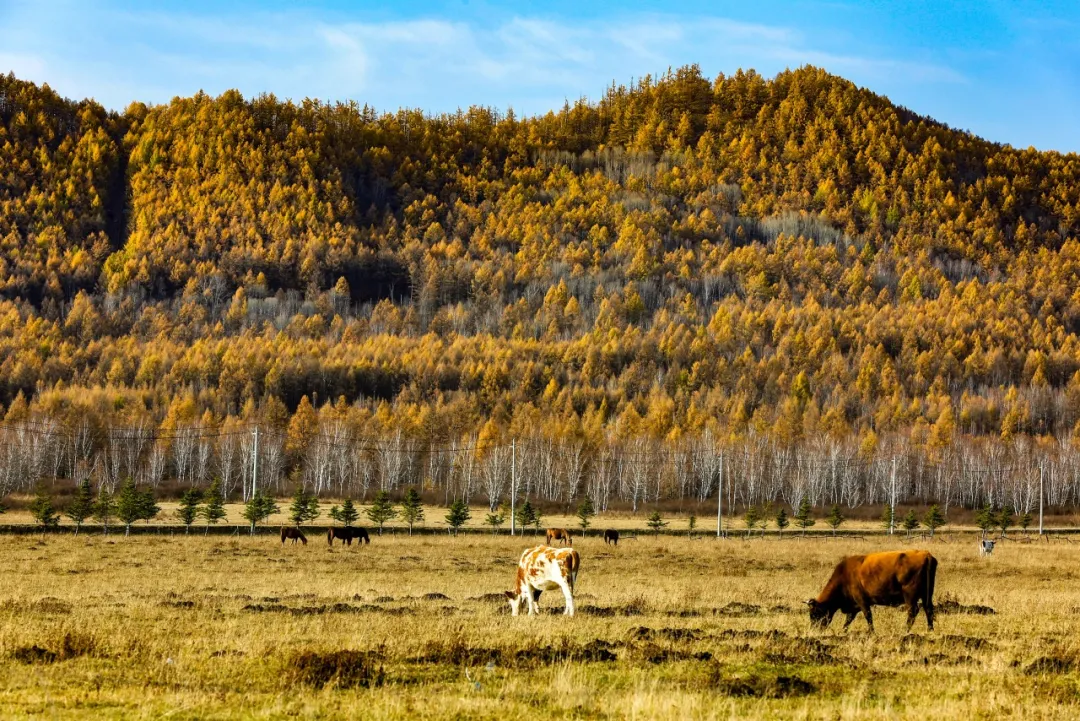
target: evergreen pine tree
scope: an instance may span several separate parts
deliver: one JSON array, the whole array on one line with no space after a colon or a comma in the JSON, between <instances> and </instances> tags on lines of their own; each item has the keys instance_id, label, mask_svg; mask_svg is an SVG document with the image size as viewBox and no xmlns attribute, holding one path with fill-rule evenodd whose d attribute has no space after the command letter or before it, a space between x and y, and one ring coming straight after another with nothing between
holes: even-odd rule
<instances>
[{"instance_id":1,"label":"evergreen pine tree","mask_svg":"<svg viewBox=\"0 0 1080 721\"><path fill-rule=\"evenodd\" d=\"M808 498L804 497L801 501L797 512L794 517L797 527L802 530L802 535L805 536L806 530L816 524L816 520L813 517L811 504Z\"/></svg>"},{"instance_id":2,"label":"evergreen pine tree","mask_svg":"<svg viewBox=\"0 0 1080 721\"><path fill-rule=\"evenodd\" d=\"M447 523L456 537L458 531L469 519L471 514L467 504L462 499L457 499L452 502L445 518Z\"/></svg>"},{"instance_id":3,"label":"evergreen pine tree","mask_svg":"<svg viewBox=\"0 0 1080 721\"><path fill-rule=\"evenodd\" d=\"M920 521L917 516L914 509L910 509L902 521L902 526L909 536L919 527Z\"/></svg>"},{"instance_id":4,"label":"evergreen pine tree","mask_svg":"<svg viewBox=\"0 0 1080 721\"><path fill-rule=\"evenodd\" d=\"M1005 538L1008 528L1012 526L1014 521L1014 510L1007 504L1001 508L996 518L996 526L1000 529L1002 538Z\"/></svg>"},{"instance_id":5,"label":"evergreen pine tree","mask_svg":"<svg viewBox=\"0 0 1080 721\"><path fill-rule=\"evenodd\" d=\"M256 490L245 505L242 517L250 522L250 533L254 534L257 523L265 520L280 510L273 498L263 494L262 490Z\"/></svg>"},{"instance_id":6,"label":"evergreen pine tree","mask_svg":"<svg viewBox=\"0 0 1080 721\"><path fill-rule=\"evenodd\" d=\"M226 512L224 506L224 495L222 491L220 479L215 478L212 482L208 490L205 495L205 504L199 511L199 515L205 520L206 524L204 531L204 535L208 534L209 527L226 518Z\"/></svg>"},{"instance_id":7,"label":"evergreen pine tree","mask_svg":"<svg viewBox=\"0 0 1080 721\"><path fill-rule=\"evenodd\" d=\"M316 497L312 494L307 493L302 485L299 485L290 505L289 514L289 519L295 526L299 527L306 522L317 518L320 513L318 507L318 502Z\"/></svg>"},{"instance_id":8,"label":"evergreen pine tree","mask_svg":"<svg viewBox=\"0 0 1080 721\"><path fill-rule=\"evenodd\" d=\"M74 496L66 511L66 515L75 525L75 535L77 536L83 523L93 512L94 504L94 500L89 479L87 478L81 482L77 488Z\"/></svg>"},{"instance_id":9,"label":"evergreen pine tree","mask_svg":"<svg viewBox=\"0 0 1080 721\"><path fill-rule=\"evenodd\" d=\"M883 509L881 520L882 526L887 531L892 531L895 525L895 509L890 504L886 504Z\"/></svg>"},{"instance_id":10,"label":"evergreen pine tree","mask_svg":"<svg viewBox=\"0 0 1080 721\"><path fill-rule=\"evenodd\" d=\"M134 480L129 477L121 487L116 499L116 514L118 519L125 527L125 536L130 534L130 525L143 518L143 500Z\"/></svg>"},{"instance_id":11,"label":"evergreen pine tree","mask_svg":"<svg viewBox=\"0 0 1080 721\"><path fill-rule=\"evenodd\" d=\"M380 536L386 522L396 517L397 513L387 491L379 491L375 496L371 506L366 510L366 514L373 524L377 525Z\"/></svg>"},{"instance_id":12,"label":"evergreen pine tree","mask_svg":"<svg viewBox=\"0 0 1080 721\"><path fill-rule=\"evenodd\" d=\"M414 488L409 488L404 495L401 506L401 517L407 523L409 530L409 534L412 535L414 525L424 519L424 512L422 504L422 500L418 491Z\"/></svg>"},{"instance_id":13,"label":"evergreen pine tree","mask_svg":"<svg viewBox=\"0 0 1080 721\"><path fill-rule=\"evenodd\" d=\"M106 489L100 488L96 501L94 502L92 514L94 519L101 523L103 530L103 534L107 535L109 522L116 512L116 501L111 493Z\"/></svg>"},{"instance_id":14,"label":"evergreen pine tree","mask_svg":"<svg viewBox=\"0 0 1080 721\"><path fill-rule=\"evenodd\" d=\"M985 538L989 531L993 529L996 523L995 511L989 502L976 512L975 518L975 522L981 533L981 537Z\"/></svg>"},{"instance_id":15,"label":"evergreen pine tree","mask_svg":"<svg viewBox=\"0 0 1080 721\"><path fill-rule=\"evenodd\" d=\"M747 538L749 538L752 532L757 526L760 519L760 513L759 508L755 505L748 505L744 515L744 521L746 525L747 533Z\"/></svg>"},{"instance_id":16,"label":"evergreen pine tree","mask_svg":"<svg viewBox=\"0 0 1080 721\"><path fill-rule=\"evenodd\" d=\"M662 529L668 525L668 523L662 519L661 513L657 510L654 510L648 518L647 521L647 525L653 532L656 537Z\"/></svg>"},{"instance_id":17,"label":"evergreen pine tree","mask_svg":"<svg viewBox=\"0 0 1080 721\"><path fill-rule=\"evenodd\" d=\"M489 513L486 517L484 523L492 528L492 532L493 534L497 533L498 529L505 521L505 516L497 512Z\"/></svg>"},{"instance_id":18,"label":"evergreen pine tree","mask_svg":"<svg viewBox=\"0 0 1080 721\"><path fill-rule=\"evenodd\" d=\"M337 506L332 507L329 513L331 518L346 527L350 527L359 519L359 513L355 507L355 505L351 499L346 499L340 508Z\"/></svg>"},{"instance_id":19,"label":"evergreen pine tree","mask_svg":"<svg viewBox=\"0 0 1080 721\"><path fill-rule=\"evenodd\" d=\"M783 531L790 525L786 510L781 506L775 517L775 523L777 527L780 538L782 538Z\"/></svg>"},{"instance_id":20,"label":"evergreen pine tree","mask_svg":"<svg viewBox=\"0 0 1080 721\"><path fill-rule=\"evenodd\" d=\"M1028 531L1033 519L1030 511L1025 511L1020 517L1019 521L1019 525L1024 534L1027 535Z\"/></svg>"},{"instance_id":21,"label":"evergreen pine tree","mask_svg":"<svg viewBox=\"0 0 1080 721\"><path fill-rule=\"evenodd\" d=\"M576 509L576 513L582 532L587 531L592 519L596 514L592 500L586 495Z\"/></svg>"},{"instance_id":22,"label":"evergreen pine tree","mask_svg":"<svg viewBox=\"0 0 1080 721\"><path fill-rule=\"evenodd\" d=\"M202 499L202 493L198 489L192 488L184 492L181 497L177 510L175 511L175 515L185 527L185 534L188 534L191 526L197 518L199 514L199 505Z\"/></svg>"},{"instance_id":23,"label":"evergreen pine tree","mask_svg":"<svg viewBox=\"0 0 1080 721\"><path fill-rule=\"evenodd\" d=\"M158 505L153 491L149 486L136 492L137 502L138 520L150 521L157 517L161 510L160 506Z\"/></svg>"},{"instance_id":24,"label":"evergreen pine tree","mask_svg":"<svg viewBox=\"0 0 1080 721\"><path fill-rule=\"evenodd\" d=\"M930 506L923 518L923 523L929 530L932 538L937 528L945 525L946 520L938 505L936 504Z\"/></svg>"},{"instance_id":25,"label":"evergreen pine tree","mask_svg":"<svg viewBox=\"0 0 1080 721\"><path fill-rule=\"evenodd\" d=\"M521 527L523 533L526 528L533 524L536 518L536 513L530 501L526 499L524 503L516 509L516 519L517 525Z\"/></svg>"},{"instance_id":26,"label":"evergreen pine tree","mask_svg":"<svg viewBox=\"0 0 1080 721\"><path fill-rule=\"evenodd\" d=\"M832 529L834 537L841 524L846 520L841 511L838 505L834 504L831 508L829 513L825 520L827 525Z\"/></svg>"},{"instance_id":27,"label":"evergreen pine tree","mask_svg":"<svg viewBox=\"0 0 1080 721\"><path fill-rule=\"evenodd\" d=\"M55 510L51 496L46 489L44 485L39 484L34 499L29 506L29 510L36 522L41 529L43 535L48 528L59 526L60 515Z\"/></svg>"}]
</instances>

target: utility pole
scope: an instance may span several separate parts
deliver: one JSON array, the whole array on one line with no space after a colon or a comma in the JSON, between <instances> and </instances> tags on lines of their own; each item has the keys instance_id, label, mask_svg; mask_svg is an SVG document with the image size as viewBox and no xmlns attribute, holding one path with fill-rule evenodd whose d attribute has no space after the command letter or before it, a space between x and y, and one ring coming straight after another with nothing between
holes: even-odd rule
<instances>
[{"instance_id":1,"label":"utility pole","mask_svg":"<svg viewBox=\"0 0 1080 721\"><path fill-rule=\"evenodd\" d=\"M722 535L722 508L723 486L723 466L724 456L722 450L719 455L718 484L718 499L717 522L717 536L719 539Z\"/></svg>"},{"instance_id":2,"label":"utility pole","mask_svg":"<svg viewBox=\"0 0 1080 721\"><path fill-rule=\"evenodd\" d=\"M258 456L259 450L259 430L257 425L253 431L254 437L253 462L251 493L251 496L254 497L256 491L257 485Z\"/></svg>"},{"instance_id":3,"label":"utility pole","mask_svg":"<svg viewBox=\"0 0 1080 721\"><path fill-rule=\"evenodd\" d=\"M894 531L895 521L896 486L896 458L892 457L891 480L891 496L890 513L889 534L893 535Z\"/></svg>"},{"instance_id":4,"label":"utility pole","mask_svg":"<svg viewBox=\"0 0 1080 721\"><path fill-rule=\"evenodd\" d=\"M516 439L512 439L511 448L512 448L511 471L512 480L511 483L511 536L516 535L516 523L515 519L516 513Z\"/></svg>"},{"instance_id":5,"label":"utility pole","mask_svg":"<svg viewBox=\"0 0 1080 721\"><path fill-rule=\"evenodd\" d=\"M1043 525L1044 473L1044 467L1042 463L1040 463L1039 470L1040 474L1039 479L1039 536L1042 537L1044 532Z\"/></svg>"}]
</instances>

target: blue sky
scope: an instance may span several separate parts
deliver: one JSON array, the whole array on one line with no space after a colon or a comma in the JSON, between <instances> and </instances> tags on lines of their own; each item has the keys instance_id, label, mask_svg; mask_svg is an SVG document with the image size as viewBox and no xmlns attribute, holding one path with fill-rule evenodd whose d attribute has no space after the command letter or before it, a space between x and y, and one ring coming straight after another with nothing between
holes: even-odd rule
<instances>
[{"instance_id":1,"label":"blue sky","mask_svg":"<svg viewBox=\"0 0 1080 721\"><path fill-rule=\"evenodd\" d=\"M246 96L270 91L283 98L354 99L388 111L405 105L440 112L479 103L530 114L561 106L565 98L598 97L612 80L621 83L683 64L698 63L707 77L751 67L766 75L810 63L846 77L920 113L991 139L1021 147L1080 152L1080 5L1068 2L810 2L571 2L563 1L500 3L483 0L374 3L321 0L307 3L174 1L0 0L0 71L49 85L68 97L93 97L108 107L122 110L130 101L167 102L172 96L239 88Z\"/></svg>"}]
</instances>

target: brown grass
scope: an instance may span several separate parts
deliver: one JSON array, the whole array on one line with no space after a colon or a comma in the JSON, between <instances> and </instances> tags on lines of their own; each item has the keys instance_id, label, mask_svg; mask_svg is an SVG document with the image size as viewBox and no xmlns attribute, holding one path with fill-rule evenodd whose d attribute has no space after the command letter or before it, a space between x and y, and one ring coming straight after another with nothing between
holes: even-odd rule
<instances>
[{"instance_id":1,"label":"brown grass","mask_svg":"<svg viewBox=\"0 0 1080 721\"><path fill-rule=\"evenodd\" d=\"M840 555L900 546L886 539L823 541L641 539L611 549L595 538L577 542L583 564L578 587L579 615L571 620L557 615L562 599L544 593L544 616L511 618L501 597L525 541L506 537L376 537L370 547L286 546L272 537L93 536L3 537L0 593L0 717L46 714L92 718L330 717L499 718L542 715L553 718L877 718L1076 717L1080 645L1073 630L1080 617L1079 548L1068 545L1002 544L988 560L975 557L975 541L930 545L940 560L938 630L928 634L923 619L905 636L903 611L882 608L875 616L878 634L868 637L861 618L843 635L838 620L827 633L811 632L802 601L817 593Z\"/></svg>"}]
</instances>

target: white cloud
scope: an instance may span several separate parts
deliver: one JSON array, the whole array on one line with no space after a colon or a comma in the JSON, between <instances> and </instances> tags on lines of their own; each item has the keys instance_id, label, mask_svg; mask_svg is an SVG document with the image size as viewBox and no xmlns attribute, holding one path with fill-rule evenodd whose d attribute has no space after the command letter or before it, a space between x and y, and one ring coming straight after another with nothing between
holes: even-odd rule
<instances>
[{"instance_id":1,"label":"white cloud","mask_svg":"<svg viewBox=\"0 0 1080 721\"><path fill-rule=\"evenodd\" d=\"M202 89L214 94L235 86L249 96L265 91L292 98L355 99L389 111L404 106L443 111L473 104L512 106L526 113L543 112L568 97L597 96L613 81L622 83L684 64L698 63L707 75L753 67L765 74L811 62L865 84L899 75L924 83L956 83L964 79L956 70L929 62L841 53L816 46L798 30L779 24L745 23L723 18L638 15L576 23L520 15L492 21L427 18L382 21L332 20L309 11L280 14L247 14L240 18L159 12L113 12L64 3L63 14L46 4L20 6L0 54L0 71L13 69L22 77L64 85L60 91L75 97L90 95L113 107L122 108L133 98L157 103Z\"/></svg>"}]
</instances>

